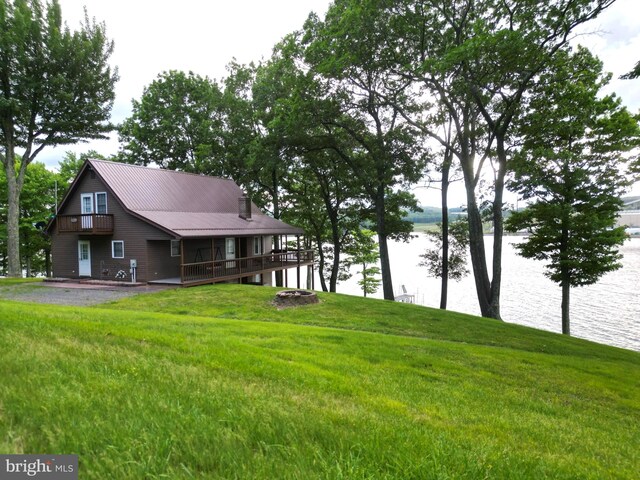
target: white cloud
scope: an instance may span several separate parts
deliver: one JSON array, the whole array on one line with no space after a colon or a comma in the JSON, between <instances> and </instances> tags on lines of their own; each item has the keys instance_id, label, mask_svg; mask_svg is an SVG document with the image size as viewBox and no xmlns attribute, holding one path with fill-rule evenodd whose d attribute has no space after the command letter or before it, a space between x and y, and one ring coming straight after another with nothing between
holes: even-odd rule
<instances>
[{"instance_id":1,"label":"white cloud","mask_svg":"<svg viewBox=\"0 0 640 480\"><path fill-rule=\"evenodd\" d=\"M241 64L268 58L274 45L286 35L301 28L311 10L323 16L329 4L329 0L238 0L230 1L182 0L178 2L161 0L59 0L63 18L71 29L76 29L83 18L84 5L90 17L105 23L108 37L116 43L110 63L118 67L120 79L116 87L116 99L111 120L117 124L131 114L131 99L139 99L145 86L149 85L162 71L173 70L189 71L215 79L224 78L226 65L235 57ZM93 142L43 151L38 160L55 167L66 151L83 152L93 149L106 156L117 152L117 139L114 134L112 140Z\"/></svg>"},{"instance_id":2,"label":"white cloud","mask_svg":"<svg viewBox=\"0 0 640 480\"><path fill-rule=\"evenodd\" d=\"M118 67L121 80L117 83L113 122L119 123L131 113L131 100L140 98L144 87L153 81L160 72L172 69L190 71L217 79L225 77L225 67L234 56L242 64L268 57L274 44L287 34L301 27L311 10L323 16L331 0L238 0L232 1L182 0L178 2L159 0L59 0L64 19L73 30L77 27L83 16L83 6L87 6L88 15L106 24L107 34L116 43L111 63ZM614 74L610 88L621 96L625 104L633 111L640 110L640 80L618 80L619 76L629 71L640 58L640 0L618 0L596 20L586 25L577 41L591 49L604 61L604 69ZM114 134L111 140L71 146L43 151L38 160L55 167L67 149L79 153L93 149L107 156L117 151L117 139Z\"/></svg>"}]
</instances>

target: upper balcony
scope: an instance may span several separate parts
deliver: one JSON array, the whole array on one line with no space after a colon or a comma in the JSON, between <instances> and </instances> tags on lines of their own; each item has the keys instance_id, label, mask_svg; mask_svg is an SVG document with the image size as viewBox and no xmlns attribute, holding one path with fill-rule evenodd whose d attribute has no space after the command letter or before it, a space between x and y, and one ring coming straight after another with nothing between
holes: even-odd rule
<instances>
[{"instance_id":1,"label":"upper balcony","mask_svg":"<svg viewBox=\"0 0 640 480\"><path fill-rule=\"evenodd\" d=\"M58 215L56 219L58 233L75 233L89 235L108 235L113 234L114 219L112 214L80 214L76 215Z\"/></svg>"}]
</instances>

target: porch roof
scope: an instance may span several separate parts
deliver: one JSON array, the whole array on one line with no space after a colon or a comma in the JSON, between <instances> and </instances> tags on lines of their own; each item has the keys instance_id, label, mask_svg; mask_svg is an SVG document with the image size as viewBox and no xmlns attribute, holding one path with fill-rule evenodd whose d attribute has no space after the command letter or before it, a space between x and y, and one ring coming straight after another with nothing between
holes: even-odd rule
<instances>
[{"instance_id":1,"label":"porch roof","mask_svg":"<svg viewBox=\"0 0 640 480\"><path fill-rule=\"evenodd\" d=\"M255 215L248 221L235 214L223 213L156 211L137 211L136 213L167 230L174 232L178 236L187 238L200 237L240 236L249 235L300 235L305 234L303 230L263 214Z\"/></svg>"}]
</instances>

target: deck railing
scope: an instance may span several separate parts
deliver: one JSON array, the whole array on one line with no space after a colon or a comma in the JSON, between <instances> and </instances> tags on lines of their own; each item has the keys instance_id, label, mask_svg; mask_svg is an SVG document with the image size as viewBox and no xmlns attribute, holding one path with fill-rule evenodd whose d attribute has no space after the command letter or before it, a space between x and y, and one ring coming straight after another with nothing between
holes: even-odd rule
<instances>
[{"instance_id":1,"label":"deck railing","mask_svg":"<svg viewBox=\"0 0 640 480\"><path fill-rule=\"evenodd\" d=\"M181 280L183 284L203 282L201 283L235 279L266 272L281 270L298 266L309 265L313 263L313 250L290 250L288 251L275 251L269 254L258 256L183 264L181 266Z\"/></svg>"},{"instance_id":2,"label":"deck railing","mask_svg":"<svg viewBox=\"0 0 640 480\"><path fill-rule=\"evenodd\" d=\"M114 222L112 214L80 214L76 215L58 215L56 219L58 233L76 233L100 235L112 234L114 229Z\"/></svg>"}]
</instances>

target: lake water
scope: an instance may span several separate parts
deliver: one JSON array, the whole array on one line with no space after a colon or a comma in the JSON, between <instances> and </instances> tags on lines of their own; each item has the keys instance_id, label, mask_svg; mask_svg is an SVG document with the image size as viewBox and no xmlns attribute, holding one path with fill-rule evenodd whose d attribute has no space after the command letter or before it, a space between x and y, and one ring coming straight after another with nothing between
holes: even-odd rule
<instances>
[{"instance_id":1,"label":"lake water","mask_svg":"<svg viewBox=\"0 0 640 480\"><path fill-rule=\"evenodd\" d=\"M627 240L621 249L623 268L604 276L597 284L585 287L574 288L571 292L571 335L597 342L640 351L640 237ZM501 313L503 320L559 333L561 332L561 288L543 275L544 263L525 259L516 254L513 244L522 241L522 237L505 237L503 248L503 277L501 299ZM410 243L390 242L389 247L394 288L399 295L402 285L406 286L407 293L415 295L417 304L438 308L440 297L440 280L427 276L427 269L419 266L419 256L430 244L425 234L418 234ZM450 310L480 315L473 277L471 273L460 282L450 281L448 304ZM356 276L338 285L338 292L362 296ZM487 252L491 251L493 237L487 236L485 240ZM381 290L371 297L382 298ZM318 280L315 287L319 288Z\"/></svg>"}]
</instances>

